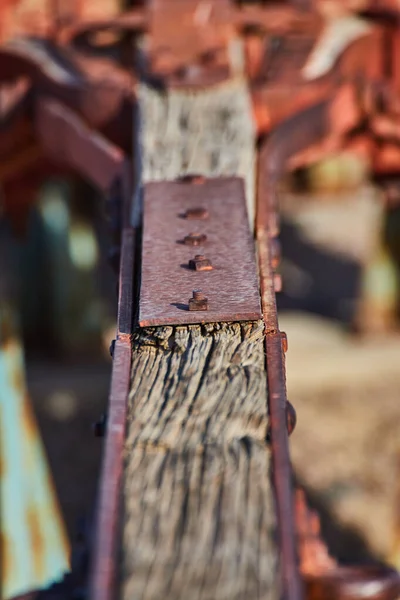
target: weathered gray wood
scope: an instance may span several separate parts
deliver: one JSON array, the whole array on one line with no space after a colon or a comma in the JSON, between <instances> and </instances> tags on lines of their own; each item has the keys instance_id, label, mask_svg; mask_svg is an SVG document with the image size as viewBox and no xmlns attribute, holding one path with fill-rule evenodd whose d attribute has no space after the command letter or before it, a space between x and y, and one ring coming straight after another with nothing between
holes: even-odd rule
<instances>
[{"instance_id":1,"label":"weathered gray wood","mask_svg":"<svg viewBox=\"0 0 400 600\"><path fill-rule=\"evenodd\" d=\"M270 456L265 441L268 422L262 322L149 328L136 333L133 340L133 358L127 439L124 497L125 518L123 531L121 593L123 600L257 600L267 600L279 597L277 556L275 540L275 516L269 477ZM182 174L195 172L207 175L240 174L246 177L250 220L253 214L254 186L254 139L249 100L244 83L238 81L196 94L176 92L161 96L145 88L140 93L142 115L143 179L171 179Z\"/></svg>"},{"instance_id":2,"label":"weathered gray wood","mask_svg":"<svg viewBox=\"0 0 400 600\"><path fill-rule=\"evenodd\" d=\"M142 125L143 181L171 180L179 176L196 173L210 177L223 175L227 176L236 175L245 178L247 205L250 224L254 221L255 157L255 133L251 110L251 101L244 82L239 78L214 88L200 92L192 92L172 91L163 96L145 86L139 87L139 95Z\"/></svg>"}]
</instances>

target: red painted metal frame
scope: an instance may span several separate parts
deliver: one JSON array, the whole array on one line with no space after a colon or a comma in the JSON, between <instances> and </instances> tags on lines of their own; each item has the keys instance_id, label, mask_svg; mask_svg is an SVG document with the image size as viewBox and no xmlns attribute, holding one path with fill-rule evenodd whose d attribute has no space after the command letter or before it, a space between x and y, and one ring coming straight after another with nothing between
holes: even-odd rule
<instances>
[{"instance_id":1,"label":"red painted metal frame","mask_svg":"<svg viewBox=\"0 0 400 600\"><path fill-rule=\"evenodd\" d=\"M130 225L132 188L131 174L127 167L120 181L120 191L122 195L122 221L121 254L119 273L119 286L117 336L113 352L113 365L105 443L97 505L95 527L95 534L92 547L91 565L89 577L89 600L114 600L118 583L116 573L119 565L120 515L123 468L123 452L125 437L127 402L130 385L132 352L131 341L135 302L133 295L134 289L136 242L136 230Z\"/></svg>"}]
</instances>

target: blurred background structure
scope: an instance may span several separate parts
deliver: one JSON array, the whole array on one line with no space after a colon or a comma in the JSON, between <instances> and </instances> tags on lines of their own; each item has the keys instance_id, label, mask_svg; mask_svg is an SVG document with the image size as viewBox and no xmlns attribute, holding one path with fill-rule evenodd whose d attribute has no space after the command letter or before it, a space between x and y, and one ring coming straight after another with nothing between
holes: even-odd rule
<instances>
[{"instance_id":1,"label":"blurred background structure","mask_svg":"<svg viewBox=\"0 0 400 600\"><path fill-rule=\"evenodd\" d=\"M291 439L291 451L297 478L308 492L311 502L321 516L323 534L333 555L345 563L365 561L387 561L399 568L399 396L400 389L399 286L399 211L379 201L382 190L371 181L367 166L350 155L341 155L316 165L290 182L282 203L285 219L282 231L283 257L282 265L283 291L279 298L281 328L288 334L287 373L288 397L298 408L298 425Z\"/></svg>"}]
</instances>

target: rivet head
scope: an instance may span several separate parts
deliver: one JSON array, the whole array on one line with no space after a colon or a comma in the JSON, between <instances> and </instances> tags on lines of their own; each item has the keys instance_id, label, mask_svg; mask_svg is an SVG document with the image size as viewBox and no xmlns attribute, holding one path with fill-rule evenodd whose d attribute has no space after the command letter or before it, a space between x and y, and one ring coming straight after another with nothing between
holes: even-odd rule
<instances>
[{"instance_id":1,"label":"rivet head","mask_svg":"<svg viewBox=\"0 0 400 600\"><path fill-rule=\"evenodd\" d=\"M196 255L194 258L189 261L189 268L196 271L208 271L213 269L212 265L210 260L208 259L203 255Z\"/></svg>"},{"instance_id":2,"label":"rivet head","mask_svg":"<svg viewBox=\"0 0 400 600\"><path fill-rule=\"evenodd\" d=\"M285 409L286 425L288 436L292 434L296 426L297 422L297 417L296 412L292 404L288 401L286 401ZM268 442L271 442L271 428L269 424L266 437Z\"/></svg>"},{"instance_id":3,"label":"rivet head","mask_svg":"<svg viewBox=\"0 0 400 600\"><path fill-rule=\"evenodd\" d=\"M208 299L203 292L199 289L196 290L193 290L192 296L189 300L189 311L208 311Z\"/></svg>"},{"instance_id":4,"label":"rivet head","mask_svg":"<svg viewBox=\"0 0 400 600\"><path fill-rule=\"evenodd\" d=\"M187 210L184 214L184 218L196 220L196 219L201 220L207 219L209 217L209 213L207 209L200 207L195 207L197 208L192 208Z\"/></svg>"},{"instance_id":5,"label":"rivet head","mask_svg":"<svg viewBox=\"0 0 400 600\"><path fill-rule=\"evenodd\" d=\"M297 421L297 417L296 412L292 404L288 401L286 401L286 422L288 434L290 436L294 430L296 426Z\"/></svg>"},{"instance_id":6,"label":"rivet head","mask_svg":"<svg viewBox=\"0 0 400 600\"><path fill-rule=\"evenodd\" d=\"M195 246L203 244L207 239L207 237L205 234L193 233L188 234L190 235L185 236L184 241L183 239L184 244L189 245Z\"/></svg>"}]
</instances>

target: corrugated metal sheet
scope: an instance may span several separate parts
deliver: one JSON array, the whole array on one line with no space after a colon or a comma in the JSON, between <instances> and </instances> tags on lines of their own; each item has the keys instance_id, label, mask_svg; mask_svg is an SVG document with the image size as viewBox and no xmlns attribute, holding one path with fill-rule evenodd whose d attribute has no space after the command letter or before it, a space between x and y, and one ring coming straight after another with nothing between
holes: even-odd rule
<instances>
[{"instance_id":1,"label":"corrugated metal sheet","mask_svg":"<svg viewBox=\"0 0 400 600\"><path fill-rule=\"evenodd\" d=\"M0 572L2 596L4 600L36 588L43 587L60 578L69 567L69 548L51 480L45 455L25 385L23 351L13 323L13 309L2 301L0 305L0 509L1 539L0 558L2 563Z\"/></svg>"}]
</instances>

